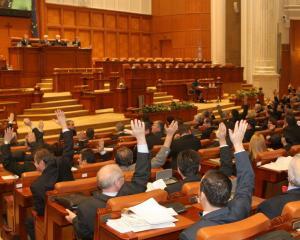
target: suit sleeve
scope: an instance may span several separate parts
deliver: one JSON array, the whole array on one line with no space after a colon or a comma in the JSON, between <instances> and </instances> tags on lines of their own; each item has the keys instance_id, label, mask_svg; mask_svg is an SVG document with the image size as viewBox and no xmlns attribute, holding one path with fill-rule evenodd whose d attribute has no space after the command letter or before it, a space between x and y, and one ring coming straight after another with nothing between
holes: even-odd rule
<instances>
[{"instance_id":1,"label":"suit sleeve","mask_svg":"<svg viewBox=\"0 0 300 240\"><path fill-rule=\"evenodd\" d=\"M137 152L137 159L135 169L135 171L131 182L139 185L146 186L147 183L150 177L151 166L151 162L149 158L149 153L143 153Z\"/></svg>"},{"instance_id":2,"label":"suit sleeve","mask_svg":"<svg viewBox=\"0 0 300 240\"><path fill-rule=\"evenodd\" d=\"M245 119L248 113L248 110L249 106L247 105L243 105L243 111L241 115L241 119Z\"/></svg>"},{"instance_id":3,"label":"suit sleeve","mask_svg":"<svg viewBox=\"0 0 300 240\"><path fill-rule=\"evenodd\" d=\"M88 219L86 219L85 214L83 214L80 208L80 206L77 211L77 216L74 218L72 223L76 234L76 237L79 239L92 239L93 234L94 233L90 231L88 225L86 224L88 221Z\"/></svg>"},{"instance_id":4,"label":"suit sleeve","mask_svg":"<svg viewBox=\"0 0 300 240\"><path fill-rule=\"evenodd\" d=\"M36 138L36 142L39 144L41 144L45 141L43 139L44 133L39 131L37 128L33 128L32 131L34 134Z\"/></svg>"},{"instance_id":5,"label":"suit sleeve","mask_svg":"<svg viewBox=\"0 0 300 240\"><path fill-rule=\"evenodd\" d=\"M232 158L233 158L231 150L229 146L224 146L220 148L220 168L219 170L224 174L227 176L229 176L233 175L233 169Z\"/></svg>"},{"instance_id":6,"label":"suit sleeve","mask_svg":"<svg viewBox=\"0 0 300 240\"><path fill-rule=\"evenodd\" d=\"M73 139L73 135L72 131L66 131L62 134L63 136L64 141L63 152L62 157L70 162L72 166L73 160L73 156L74 152L73 147L74 144Z\"/></svg>"},{"instance_id":7,"label":"suit sleeve","mask_svg":"<svg viewBox=\"0 0 300 240\"><path fill-rule=\"evenodd\" d=\"M168 156L170 152L170 148L168 148L164 146L162 146L158 153L157 152L156 156L151 159L151 168L157 168L161 167L165 164L167 157Z\"/></svg>"},{"instance_id":8,"label":"suit sleeve","mask_svg":"<svg viewBox=\"0 0 300 240\"><path fill-rule=\"evenodd\" d=\"M234 204L234 208L236 211L243 212L245 213L250 211L251 207L252 198L252 194L254 189L254 174L249 157L248 153L245 151L235 154L236 161L237 175L237 185L235 195L233 200Z\"/></svg>"},{"instance_id":9,"label":"suit sleeve","mask_svg":"<svg viewBox=\"0 0 300 240\"><path fill-rule=\"evenodd\" d=\"M44 216L45 204L45 194L47 194L43 191L41 191L32 186L31 189L32 194L33 198L33 206L39 217L40 216Z\"/></svg>"}]
</instances>

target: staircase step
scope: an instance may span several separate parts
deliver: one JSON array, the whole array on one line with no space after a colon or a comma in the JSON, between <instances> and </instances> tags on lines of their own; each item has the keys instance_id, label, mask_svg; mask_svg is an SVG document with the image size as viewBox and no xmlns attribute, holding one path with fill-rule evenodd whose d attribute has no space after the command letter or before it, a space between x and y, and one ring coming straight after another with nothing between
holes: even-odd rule
<instances>
[{"instance_id":1,"label":"staircase step","mask_svg":"<svg viewBox=\"0 0 300 240\"><path fill-rule=\"evenodd\" d=\"M48 93L53 92L53 89L51 88L41 88L41 91L45 93Z\"/></svg>"},{"instance_id":2,"label":"staircase step","mask_svg":"<svg viewBox=\"0 0 300 240\"><path fill-rule=\"evenodd\" d=\"M153 95L155 97L159 97L164 96L169 94L166 92L154 92Z\"/></svg>"},{"instance_id":3,"label":"staircase step","mask_svg":"<svg viewBox=\"0 0 300 240\"><path fill-rule=\"evenodd\" d=\"M165 101L160 101L152 103L156 105L157 104L171 104L173 102L179 102L179 100L177 99L171 99L173 100Z\"/></svg>"},{"instance_id":4,"label":"staircase step","mask_svg":"<svg viewBox=\"0 0 300 240\"><path fill-rule=\"evenodd\" d=\"M51 83L38 83L36 84L42 88L52 88L53 86L53 84Z\"/></svg>"},{"instance_id":5,"label":"staircase step","mask_svg":"<svg viewBox=\"0 0 300 240\"><path fill-rule=\"evenodd\" d=\"M48 93L44 94L43 98L43 102L55 101L64 100L68 100L72 99L72 96L70 92L62 92L60 93Z\"/></svg>"},{"instance_id":6,"label":"staircase step","mask_svg":"<svg viewBox=\"0 0 300 240\"><path fill-rule=\"evenodd\" d=\"M164 95L166 96L155 97L153 98L153 102L168 101L172 101L173 97L172 95Z\"/></svg>"},{"instance_id":7,"label":"staircase step","mask_svg":"<svg viewBox=\"0 0 300 240\"><path fill-rule=\"evenodd\" d=\"M80 104L76 104L78 105L71 105L50 107L38 108L25 109L24 112L24 114L41 114L52 113L56 110L59 109L65 111L63 112L67 112L81 110L83 109L83 106Z\"/></svg>"},{"instance_id":8,"label":"staircase step","mask_svg":"<svg viewBox=\"0 0 300 240\"><path fill-rule=\"evenodd\" d=\"M53 83L53 79L51 78L47 79L49 78L45 79L41 79L41 83Z\"/></svg>"},{"instance_id":9,"label":"staircase step","mask_svg":"<svg viewBox=\"0 0 300 240\"><path fill-rule=\"evenodd\" d=\"M78 100L74 99L66 99L68 100L52 101L45 102L39 103L32 103L31 107L34 108L43 108L54 107L63 106L74 105L78 104Z\"/></svg>"},{"instance_id":10,"label":"staircase step","mask_svg":"<svg viewBox=\"0 0 300 240\"><path fill-rule=\"evenodd\" d=\"M19 120L26 118L30 118L31 120L36 121L43 119L44 120L50 120L55 118L55 116L54 111L53 113L43 114L28 114L18 115L17 118ZM89 114L88 110L76 110L78 111L73 111L65 112L65 114L67 118L74 117L85 116Z\"/></svg>"}]
</instances>

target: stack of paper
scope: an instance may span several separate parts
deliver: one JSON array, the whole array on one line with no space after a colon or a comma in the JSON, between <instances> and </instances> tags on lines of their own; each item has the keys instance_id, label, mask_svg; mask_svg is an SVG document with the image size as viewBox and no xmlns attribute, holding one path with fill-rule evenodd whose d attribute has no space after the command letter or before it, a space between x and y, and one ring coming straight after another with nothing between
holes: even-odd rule
<instances>
[{"instance_id":1,"label":"stack of paper","mask_svg":"<svg viewBox=\"0 0 300 240\"><path fill-rule=\"evenodd\" d=\"M154 229L170 227L174 227L176 225L173 223L177 221L177 219L173 217L178 214L171 208L167 208L162 206L157 203L155 199L152 198L136 206L129 208L132 213L122 214L120 219L109 219L106 224L117 231L121 233L132 232L130 231L136 232Z\"/></svg>"},{"instance_id":2,"label":"stack of paper","mask_svg":"<svg viewBox=\"0 0 300 240\"><path fill-rule=\"evenodd\" d=\"M148 192L156 189L160 189L164 190L167 186L164 181L163 179L158 179L160 180L157 180L151 183L152 182L148 182L147 184L147 188L146 192Z\"/></svg>"},{"instance_id":3,"label":"stack of paper","mask_svg":"<svg viewBox=\"0 0 300 240\"><path fill-rule=\"evenodd\" d=\"M19 178L18 175L7 175L6 176L2 176L0 177L4 180L14 180Z\"/></svg>"},{"instance_id":4,"label":"stack of paper","mask_svg":"<svg viewBox=\"0 0 300 240\"><path fill-rule=\"evenodd\" d=\"M263 167L271 170L280 171L287 171L290 163L293 157L289 156L287 157L280 157L274 162L269 163L264 165L261 166Z\"/></svg>"}]
</instances>

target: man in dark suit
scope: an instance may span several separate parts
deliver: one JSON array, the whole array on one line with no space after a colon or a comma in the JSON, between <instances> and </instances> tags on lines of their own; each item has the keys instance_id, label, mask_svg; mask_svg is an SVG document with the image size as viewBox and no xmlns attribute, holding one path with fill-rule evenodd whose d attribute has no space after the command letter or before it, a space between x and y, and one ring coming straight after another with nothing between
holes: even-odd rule
<instances>
[{"instance_id":1,"label":"man in dark suit","mask_svg":"<svg viewBox=\"0 0 300 240\"><path fill-rule=\"evenodd\" d=\"M67 127L64 112L59 110L55 112L57 117L57 122L61 127L63 132L64 142L63 155L58 158L54 157L47 149L41 148L35 152L34 158L34 162L36 169L42 173L40 177L35 180L30 187L32 193L33 199L33 207L39 216L43 216L45 208L46 200L46 191L53 190L55 183L63 181L69 181L73 180L73 176L71 171L71 167L70 163L73 158L73 136L71 131ZM27 218L26 224L27 232L32 240L35 239L33 218Z\"/></svg>"},{"instance_id":2,"label":"man in dark suit","mask_svg":"<svg viewBox=\"0 0 300 240\"><path fill-rule=\"evenodd\" d=\"M40 40L40 44L46 46L50 46L51 44L51 43L48 38L48 35L44 35L42 40Z\"/></svg>"},{"instance_id":3,"label":"man in dark suit","mask_svg":"<svg viewBox=\"0 0 300 240\"><path fill-rule=\"evenodd\" d=\"M154 121L152 125L151 132L159 138L161 139L161 138L165 137L164 130L164 123L161 121Z\"/></svg>"},{"instance_id":4,"label":"man in dark suit","mask_svg":"<svg viewBox=\"0 0 300 240\"><path fill-rule=\"evenodd\" d=\"M177 166L178 166L177 170L183 180L177 182L173 184L168 185L165 189L168 193L172 193L181 191L182 187L185 183L199 181L200 183L201 177L199 173L201 168L200 160L201 161L199 154L193 150L184 150L178 154L177 161ZM217 138L219 139L220 147L220 172L224 173L227 177L233 175L233 171L232 160L233 156L230 147L226 143L226 127L224 123L220 123L219 128L217 132Z\"/></svg>"},{"instance_id":5,"label":"man in dark suit","mask_svg":"<svg viewBox=\"0 0 300 240\"><path fill-rule=\"evenodd\" d=\"M52 44L54 46L67 46L67 43L65 41L61 40L61 36L60 35L56 35L55 38L55 39Z\"/></svg>"},{"instance_id":6,"label":"man in dark suit","mask_svg":"<svg viewBox=\"0 0 300 240\"><path fill-rule=\"evenodd\" d=\"M293 145L295 145L300 144L300 126L297 125L297 121L295 117L295 116L288 114L285 118L285 124L287 125L283 130L283 136L284 138L282 142L285 149L289 150Z\"/></svg>"},{"instance_id":7,"label":"man in dark suit","mask_svg":"<svg viewBox=\"0 0 300 240\"><path fill-rule=\"evenodd\" d=\"M193 135L189 126L185 124L180 124L178 131L180 138L173 141L171 145L171 153L170 155L172 159L172 167L173 169L177 169L177 156L181 151L191 149L197 151L201 148L201 145L200 140Z\"/></svg>"},{"instance_id":8,"label":"man in dark suit","mask_svg":"<svg viewBox=\"0 0 300 240\"><path fill-rule=\"evenodd\" d=\"M145 137L145 127L144 123L138 120L135 120L131 122L132 135L136 137L138 146L138 151L135 172L131 182L125 182L123 172L118 165L115 164L107 165L99 170L97 174L97 181L98 187L103 191L100 193L95 195L78 206L77 215L69 210L66 219L73 224L77 237L84 240L93 239L95 218L96 216L97 208L105 208L108 200L113 197L128 195L144 192L146 189L146 185L150 176L151 162L150 164L148 149Z\"/></svg>"},{"instance_id":9,"label":"man in dark suit","mask_svg":"<svg viewBox=\"0 0 300 240\"><path fill-rule=\"evenodd\" d=\"M289 184L287 192L284 193L280 195L272 197L273 198L268 199L263 202L258 206L257 211L263 213L271 219L281 215L281 213L285 205L289 202L295 201L299 201L300 199L300 157L297 155L295 155L289 165L288 172L288 176Z\"/></svg>"},{"instance_id":10,"label":"man in dark suit","mask_svg":"<svg viewBox=\"0 0 300 240\"><path fill-rule=\"evenodd\" d=\"M24 35L21 41L20 42L21 46L24 47L29 47L27 46L31 47L31 42L30 42L27 34L24 34Z\"/></svg>"},{"instance_id":11,"label":"man in dark suit","mask_svg":"<svg viewBox=\"0 0 300 240\"><path fill-rule=\"evenodd\" d=\"M229 130L230 138L235 150L236 165L237 171L237 188L233 199L229 201L232 185L230 179L225 175L219 171L213 170L207 172L204 176L201 181L200 194L199 198L202 206L203 206L203 215L200 221L183 231L180 235L180 240L192 240L196 239L196 235L198 230L203 227L229 223L241 220L245 218L249 215L251 208L252 194L254 187L254 173L247 152L244 150L242 142L247 128L247 122L243 120L239 122L236 122L234 130Z\"/></svg>"},{"instance_id":12,"label":"man in dark suit","mask_svg":"<svg viewBox=\"0 0 300 240\"><path fill-rule=\"evenodd\" d=\"M80 49L81 45L81 42L79 37L77 35L75 39L72 43L74 45L72 46L79 47Z\"/></svg>"}]
</instances>

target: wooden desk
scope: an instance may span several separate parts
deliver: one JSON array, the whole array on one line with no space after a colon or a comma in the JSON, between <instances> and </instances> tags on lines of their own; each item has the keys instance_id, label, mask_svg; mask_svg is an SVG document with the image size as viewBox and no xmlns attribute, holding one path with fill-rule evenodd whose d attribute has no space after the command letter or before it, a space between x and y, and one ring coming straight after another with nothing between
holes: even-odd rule
<instances>
[{"instance_id":1,"label":"wooden desk","mask_svg":"<svg viewBox=\"0 0 300 240\"><path fill-rule=\"evenodd\" d=\"M92 49L83 49L76 47L63 47L44 46L40 47L9 47L9 62L15 70L21 70L21 77L22 87L34 87L36 83L40 81L41 78L52 77L53 72L54 68L87 68L92 67Z\"/></svg>"},{"instance_id":2,"label":"wooden desk","mask_svg":"<svg viewBox=\"0 0 300 240\"><path fill-rule=\"evenodd\" d=\"M101 222L97 213L97 221L99 221L99 228L97 228L94 234L94 240L105 239L139 239L160 240L167 239L165 240L178 239L179 235L182 231L190 226L200 219L199 213L199 209L193 206L191 206L187 211L177 216L178 221L176 222L174 227L159 229L144 231L136 233L131 232L122 234L114 230L108 226L103 222ZM119 217L116 213L116 218ZM100 210L102 210L98 209L98 214Z\"/></svg>"},{"instance_id":3,"label":"wooden desk","mask_svg":"<svg viewBox=\"0 0 300 240\"><path fill-rule=\"evenodd\" d=\"M15 212L15 221L14 232L18 233L20 237L21 240L27 240L27 235L26 231L25 224L24 224L27 217L27 211L31 206L32 208L33 200L31 191L29 187L24 187L26 188L15 189L14 193L15 205L14 204Z\"/></svg>"},{"instance_id":4,"label":"wooden desk","mask_svg":"<svg viewBox=\"0 0 300 240\"><path fill-rule=\"evenodd\" d=\"M277 183L287 179L287 171L276 171L265 168L263 166L261 167L256 167L254 168L255 174L255 186L254 195L260 197L264 197L265 195L265 191L267 182L273 183Z\"/></svg>"},{"instance_id":5,"label":"wooden desk","mask_svg":"<svg viewBox=\"0 0 300 240\"><path fill-rule=\"evenodd\" d=\"M23 84L20 79L21 79L21 71L19 70L0 70L0 89L18 88L22 87L23 85L21 84Z\"/></svg>"}]
</instances>

